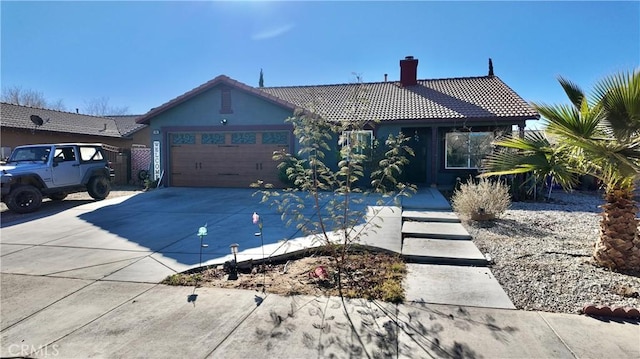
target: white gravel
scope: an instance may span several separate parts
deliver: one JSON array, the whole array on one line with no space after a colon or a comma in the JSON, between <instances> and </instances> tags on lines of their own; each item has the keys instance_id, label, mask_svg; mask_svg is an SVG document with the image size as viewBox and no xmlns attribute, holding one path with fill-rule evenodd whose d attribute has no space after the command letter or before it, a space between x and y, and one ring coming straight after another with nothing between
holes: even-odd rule
<instances>
[{"instance_id":1,"label":"white gravel","mask_svg":"<svg viewBox=\"0 0 640 359\"><path fill-rule=\"evenodd\" d=\"M640 278L613 272L594 266L591 261L592 252L598 235L602 198L599 194L574 192L570 193L556 192L549 203L535 203L517 202L499 219L494 222L468 222L462 223L472 236L474 242L481 252L490 255L495 262L491 270L518 309L569 313L578 313L585 304L634 307L640 309L640 300L637 296L640 289ZM619 294L626 288L627 296Z\"/></svg>"}]
</instances>

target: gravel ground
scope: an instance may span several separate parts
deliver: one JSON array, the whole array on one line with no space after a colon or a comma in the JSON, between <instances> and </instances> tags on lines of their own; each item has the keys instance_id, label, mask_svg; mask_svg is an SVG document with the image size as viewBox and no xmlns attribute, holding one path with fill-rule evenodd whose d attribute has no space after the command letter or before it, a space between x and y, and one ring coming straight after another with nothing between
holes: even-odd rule
<instances>
[{"instance_id":1,"label":"gravel ground","mask_svg":"<svg viewBox=\"0 0 640 359\"><path fill-rule=\"evenodd\" d=\"M585 304L640 307L640 278L613 272L594 266L591 261L593 247L598 236L601 198L599 194L574 192L570 194L558 192L553 194L550 203L513 203L510 209L499 219L494 222L467 222L463 224L472 236L475 244L484 253L490 255L495 262L491 270L518 309L567 313L578 313Z\"/></svg>"}]
</instances>

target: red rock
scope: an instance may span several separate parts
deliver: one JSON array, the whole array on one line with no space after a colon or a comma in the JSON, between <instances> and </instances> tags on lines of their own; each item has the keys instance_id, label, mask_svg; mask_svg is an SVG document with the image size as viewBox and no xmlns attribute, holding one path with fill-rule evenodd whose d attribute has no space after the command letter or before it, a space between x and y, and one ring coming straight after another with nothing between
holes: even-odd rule
<instances>
[{"instance_id":1,"label":"red rock","mask_svg":"<svg viewBox=\"0 0 640 359\"><path fill-rule=\"evenodd\" d=\"M627 315L629 318L633 318L640 319L640 310L635 308L629 308L627 311Z\"/></svg>"},{"instance_id":2,"label":"red rock","mask_svg":"<svg viewBox=\"0 0 640 359\"><path fill-rule=\"evenodd\" d=\"M627 311L625 308L621 307L615 307L612 312L612 316L614 317L621 318L626 318L627 316Z\"/></svg>"}]
</instances>

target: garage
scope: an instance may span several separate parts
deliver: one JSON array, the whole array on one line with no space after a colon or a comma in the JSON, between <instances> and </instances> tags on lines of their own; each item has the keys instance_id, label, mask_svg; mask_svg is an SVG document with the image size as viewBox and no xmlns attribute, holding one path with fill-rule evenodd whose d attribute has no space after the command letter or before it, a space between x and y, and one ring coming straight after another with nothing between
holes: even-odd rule
<instances>
[{"instance_id":1,"label":"garage","mask_svg":"<svg viewBox=\"0 0 640 359\"><path fill-rule=\"evenodd\" d=\"M170 180L171 186L193 187L225 187L248 188L251 183L261 180L279 187L283 185L278 178L277 162L272 159L273 152L284 149L288 152L292 135L291 131L214 131L210 132L172 132L168 134L168 138L170 146Z\"/></svg>"}]
</instances>

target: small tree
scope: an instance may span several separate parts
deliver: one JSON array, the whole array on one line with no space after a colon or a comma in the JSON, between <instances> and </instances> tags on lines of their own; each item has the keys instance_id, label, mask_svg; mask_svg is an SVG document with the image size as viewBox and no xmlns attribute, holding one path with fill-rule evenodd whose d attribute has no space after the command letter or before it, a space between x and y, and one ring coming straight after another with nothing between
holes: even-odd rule
<instances>
[{"instance_id":1,"label":"small tree","mask_svg":"<svg viewBox=\"0 0 640 359\"><path fill-rule=\"evenodd\" d=\"M281 191L272 189L272 185L259 181L253 186L262 188L262 202L269 202L276 207L287 225L295 224L304 234L312 236L326 248L335 262L337 270L336 278L338 289L342 294L341 280L348 252L368 230L374 231L377 225L375 220L380 212L380 208L363 208L365 197L373 195L381 196L376 202L378 206L396 204L400 196L407 196L415 192L415 186L404 183L398 180L403 168L409 161L407 156L413 156L413 151L406 143L410 140L402 134L388 136L383 145L363 135L363 131L370 121L362 119L366 102L363 98L363 90L360 77L356 76L358 83L347 100L350 110L343 120L330 122L313 110L297 110L286 121L292 124L294 134L299 143L299 149L295 155L283 150L274 153L274 160L281 161L280 165L292 185ZM376 164L372 164L374 149L383 152ZM336 146L340 146L337 159L332 157ZM368 176L369 184L364 183ZM370 172L367 177L364 172Z\"/></svg>"},{"instance_id":2,"label":"small tree","mask_svg":"<svg viewBox=\"0 0 640 359\"><path fill-rule=\"evenodd\" d=\"M286 166L286 175L294 185L281 191L272 189L272 185L258 181L253 186L262 188L262 202L269 202L275 206L287 225L295 224L304 234L312 236L326 248L336 264L338 289L341 290L341 281L347 255L350 250L368 230L374 230L378 226L374 221L378 216L380 209L370 209L369 214L362 206L366 197L376 194L381 196L375 203L379 206L395 204L399 196L406 196L415 192L415 187L397 180L403 168L408 162L407 155L413 155L413 150L405 143L410 139L401 134L397 136L389 135L384 144L384 155L369 175L370 182L366 189L358 185L365 176L364 164L370 155L363 151L368 145L352 134L362 129L364 121L348 121L330 122L313 113L297 110L293 117L286 120L293 125L295 135L300 145L299 151L294 155L284 150L274 153L274 160L281 162L280 166ZM339 153L340 159L335 168L331 163L332 141L342 144ZM312 211L308 211L310 201Z\"/></svg>"},{"instance_id":3,"label":"small tree","mask_svg":"<svg viewBox=\"0 0 640 359\"><path fill-rule=\"evenodd\" d=\"M23 106L27 106L37 108L49 109L61 111L65 111L66 109L62 99L52 102L47 101L47 100L43 93L39 91L28 89L24 89L19 86L14 86L12 87L7 87L3 88L1 97L3 102Z\"/></svg>"},{"instance_id":4,"label":"small tree","mask_svg":"<svg viewBox=\"0 0 640 359\"><path fill-rule=\"evenodd\" d=\"M100 97L98 98L94 98L89 100L85 100L84 113L90 115L98 116L121 115L126 115L129 110L128 106L114 106L109 104L109 97Z\"/></svg>"},{"instance_id":5,"label":"small tree","mask_svg":"<svg viewBox=\"0 0 640 359\"><path fill-rule=\"evenodd\" d=\"M264 82L263 71L261 68L259 78L259 86L260 88L264 87Z\"/></svg>"}]
</instances>

